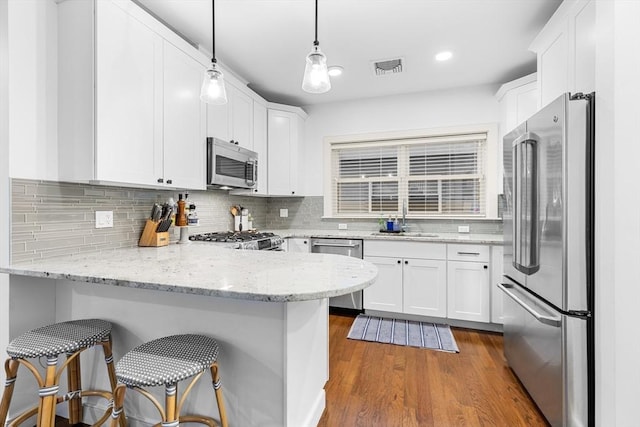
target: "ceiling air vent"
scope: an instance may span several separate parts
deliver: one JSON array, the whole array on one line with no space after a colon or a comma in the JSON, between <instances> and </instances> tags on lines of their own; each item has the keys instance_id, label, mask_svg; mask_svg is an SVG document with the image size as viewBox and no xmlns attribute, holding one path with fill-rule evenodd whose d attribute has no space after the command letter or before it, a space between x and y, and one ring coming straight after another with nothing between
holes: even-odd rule
<instances>
[{"instance_id":1,"label":"ceiling air vent","mask_svg":"<svg viewBox=\"0 0 640 427\"><path fill-rule=\"evenodd\" d=\"M397 59L392 59L377 61L373 62L374 71L375 75L383 75L399 73L403 71L403 58L395 58Z\"/></svg>"}]
</instances>

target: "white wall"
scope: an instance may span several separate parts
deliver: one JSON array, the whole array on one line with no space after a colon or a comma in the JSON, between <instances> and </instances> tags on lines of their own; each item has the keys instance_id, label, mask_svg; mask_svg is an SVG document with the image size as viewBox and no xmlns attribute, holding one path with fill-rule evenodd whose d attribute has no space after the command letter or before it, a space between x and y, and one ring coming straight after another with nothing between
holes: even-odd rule
<instances>
[{"instance_id":1,"label":"white wall","mask_svg":"<svg viewBox=\"0 0 640 427\"><path fill-rule=\"evenodd\" d=\"M14 177L57 180L58 175L57 160L57 7L54 0L8 0L8 12L10 17L8 21L9 49L8 57L10 81L9 85L10 121L10 176Z\"/></svg>"},{"instance_id":2,"label":"white wall","mask_svg":"<svg viewBox=\"0 0 640 427\"><path fill-rule=\"evenodd\" d=\"M640 52L636 46L640 37L640 3L636 0L596 1L597 34L596 57L597 126L596 131L596 290L596 411L597 425L603 427L615 426L622 427L638 425L638 385L640 381L640 342L638 338L638 304L640 297L637 268L640 255L640 193L637 189L637 165L640 154L636 127L640 116L640 81L636 72L640 67Z\"/></svg>"},{"instance_id":3,"label":"white wall","mask_svg":"<svg viewBox=\"0 0 640 427\"><path fill-rule=\"evenodd\" d=\"M8 17L8 7L7 0L0 0L0 265L6 265L9 260L10 229L9 224L10 219L9 162L9 142L8 75L8 35L7 31ZM0 274L0 349L5 349L9 339L9 277L5 274ZM0 378L5 378L3 373Z\"/></svg>"},{"instance_id":4,"label":"white wall","mask_svg":"<svg viewBox=\"0 0 640 427\"><path fill-rule=\"evenodd\" d=\"M301 148L302 167L299 173L303 194L310 196L319 196L323 194L323 137L378 132L433 128L484 123L500 122L500 107L494 96L498 86L486 85L448 90L426 92L368 99L349 102L335 103L304 107L309 116L306 122L305 142Z\"/></svg>"}]
</instances>

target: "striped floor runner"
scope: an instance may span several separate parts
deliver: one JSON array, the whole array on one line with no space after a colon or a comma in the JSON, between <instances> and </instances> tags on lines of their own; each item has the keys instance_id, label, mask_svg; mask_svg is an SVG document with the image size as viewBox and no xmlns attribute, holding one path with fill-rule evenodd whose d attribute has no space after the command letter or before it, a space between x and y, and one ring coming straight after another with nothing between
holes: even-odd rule
<instances>
[{"instance_id":1,"label":"striped floor runner","mask_svg":"<svg viewBox=\"0 0 640 427\"><path fill-rule=\"evenodd\" d=\"M449 325L394 319L388 319L360 314L355 320L348 335L348 339L371 341L383 343L390 343L398 345L418 347L458 353L459 350Z\"/></svg>"}]
</instances>

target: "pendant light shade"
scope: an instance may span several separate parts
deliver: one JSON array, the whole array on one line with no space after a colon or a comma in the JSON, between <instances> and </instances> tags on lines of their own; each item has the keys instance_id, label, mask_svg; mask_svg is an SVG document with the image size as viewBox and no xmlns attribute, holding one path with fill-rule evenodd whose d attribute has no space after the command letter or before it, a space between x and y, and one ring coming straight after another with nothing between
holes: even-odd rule
<instances>
[{"instance_id":1,"label":"pendant light shade","mask_svg":"<svg viewBox=\"0 0 640 427\"><path fill-rule=\"evenodd\" d=\"M302 88L305 92L312 93L325 93L331 89L331 84L328 72L327 61L326 56L321 52L317 35L318 31L318 0L315 0L315 38L311 52L307 55L306 60L305 72L303 79Z\"/></svg>"},{"instance_id":2,"label":"pendant light shade","mask_svg":"<svg viewBox=\"0 0 640 427\"><path fill-rule=\"evenodd\" d=\"M223 74L215 62L212 62L211 67L205 71L205 73L200 96L201 100L209 104L218 105L227 104L227 98Z\"/></svg>"},{"instance_id":3,"label":"pendant light shade","mask_svg":"<svg viewBox=\"0 0 640 427\"><path fill-rule=\"evenodd\" d=\"M201 88L200 99L209 104L218 105L227 104L227 98L224 80L224 76L221 70L219 69L215 55L215 0L212 0L212 52L211 67L205 71L203 83Z\"/></svg>"}]
</instances>

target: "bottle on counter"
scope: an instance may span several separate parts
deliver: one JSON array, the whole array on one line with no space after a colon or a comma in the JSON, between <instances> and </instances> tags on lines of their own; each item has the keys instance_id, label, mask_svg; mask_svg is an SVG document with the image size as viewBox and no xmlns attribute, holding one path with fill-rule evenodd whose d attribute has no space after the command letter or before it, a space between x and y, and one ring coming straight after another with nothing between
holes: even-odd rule
<instances>
[{"instance_id":1,"label":"bottle on counter","mask_svg":"<svg viewBox=\"0 0 640 427\"><path fill-rule=\"evenodd\" d=\"M189 210L187 216L187 221L189 226L195 226L199 225L199 219L196 212L196 205L192 203L190 204L189 205Z\"/></svg>"},{"instance_id":2,"label":"bottle on counter","mask_svg":"<svg viewBox=\"0 0 640 427\"><path fill-rule=\"evenodd\" d=\"M400 231L400 224L396 216L394 219L393 224L393 231L396 232Z\"/></svg>"},{"instance_id":3,"label":"bottle on counter","mask_svg":"<svg viewBox=\"0 0 640 427\"><path fill-rule=\"evenodd\" d=\"M393 231L393 222L391 218L391 215L389 215L386 224L386 230L389 231Z\"/></svg>"},{"instance_id":4,"label":"bottle on counter","mask_svg":"<svg viewBox=\"0 0 640 427\"><path fill-rule=\"evenodd\" d=\"M185 207L186 203L183 199L183 195L179 193L179 199L177 204L178 206L178 210L175 223L177 227L183 227L188 225L188 223L185 211Z\"/></svg>"}]
</instances>

